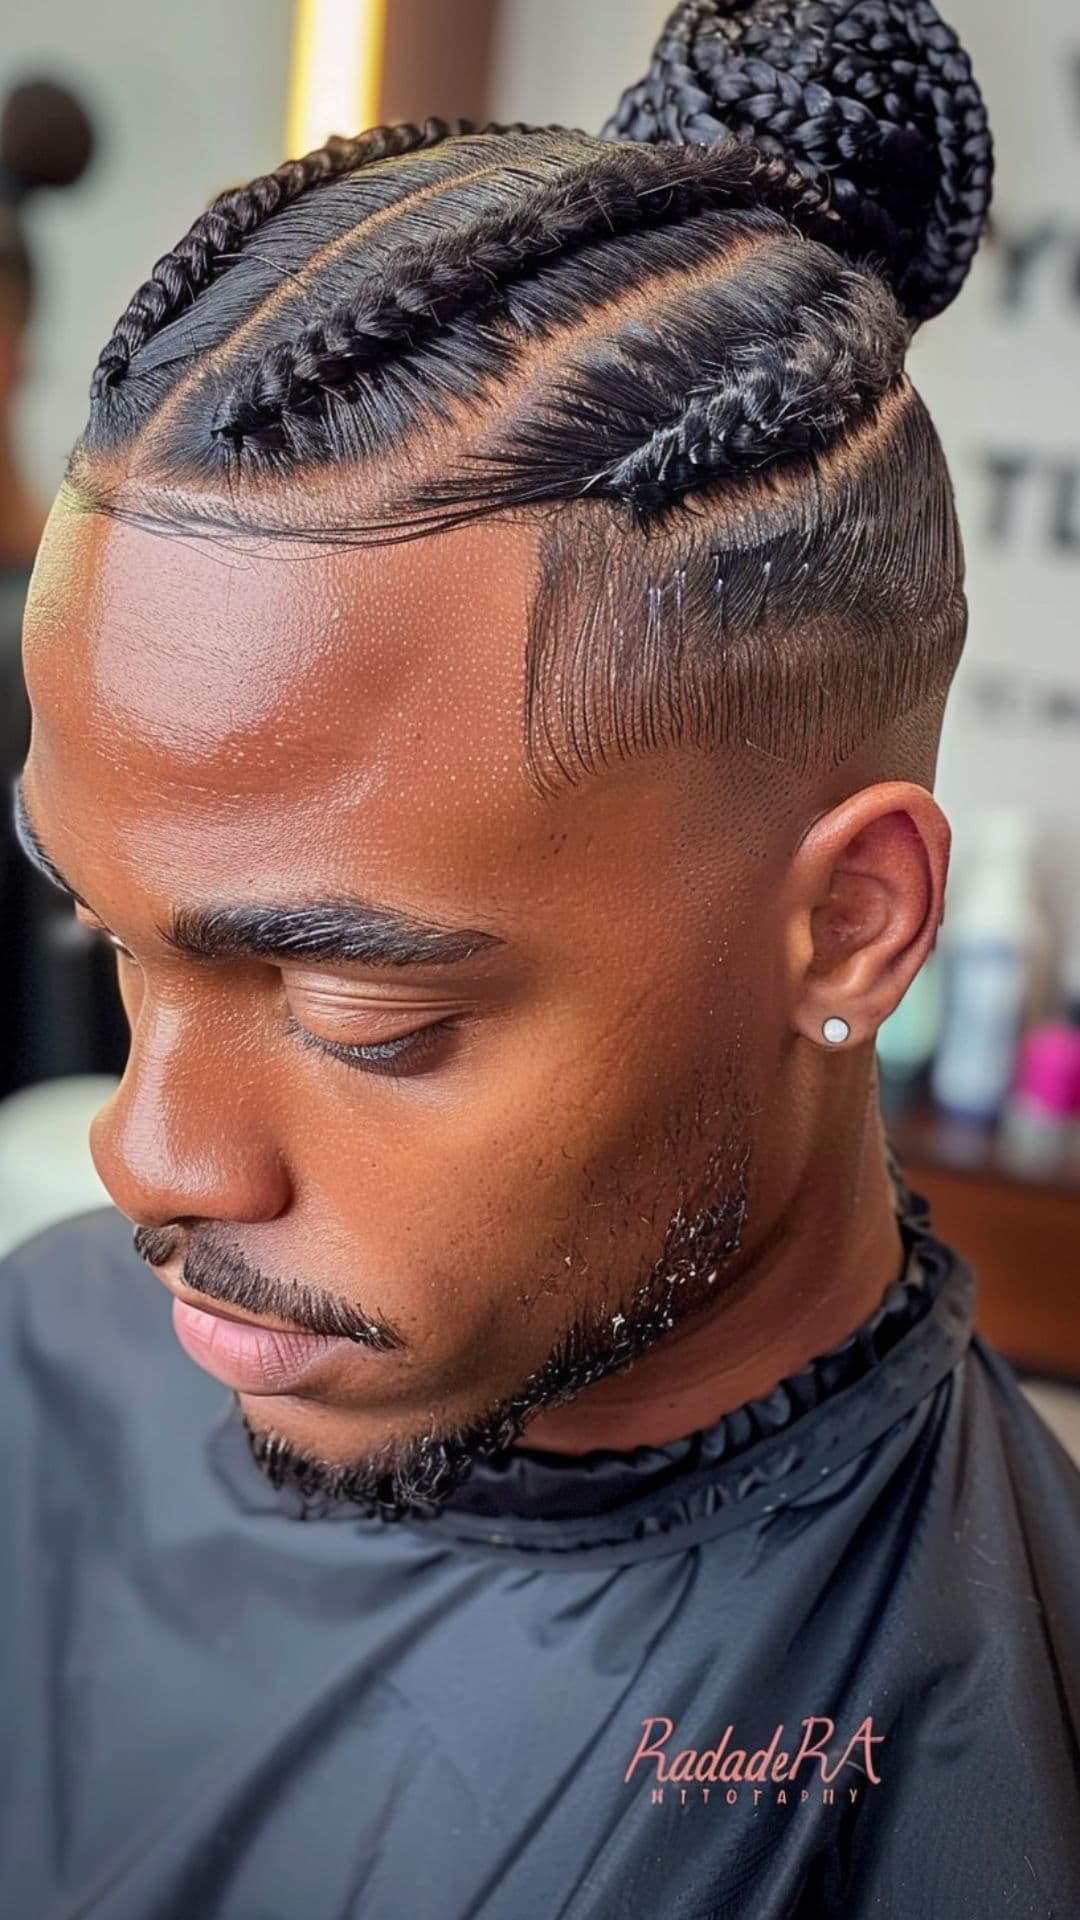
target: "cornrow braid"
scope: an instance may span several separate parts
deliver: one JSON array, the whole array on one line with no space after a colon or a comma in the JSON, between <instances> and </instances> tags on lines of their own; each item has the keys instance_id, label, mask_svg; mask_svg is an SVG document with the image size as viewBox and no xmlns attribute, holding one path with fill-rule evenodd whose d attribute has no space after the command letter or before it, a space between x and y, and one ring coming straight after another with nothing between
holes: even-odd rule
<instances>
[{"instance_id":1,"label":"cornrow braid","mask_svg":"<svg viewBox=\"0 0 1080 1920\"><path fill-rule=\"evenodd\" d=\"M610 243L603 258L609 283L618 286L622 273L656 276L647 326L636 309L567 356L558 381L520 404L490 439L470 447L468 468L452 466L423 489L422 506L434 512L471 499L507 508L560 499L609 498L629 507L640 525L661 514L689 492L717 481L742 479L780 463L805 463L873 414L879 403L902 382L911 326L883 282L843 263L819 243L797 238L777 215L709 211L670 231ZM740 261L717 283L693 283L694 268L730 253L733 241L741 245Z\"/></svg>"},{"instance_id":2,"label":"cornrow braid","mask_svg":"<svg viewBox=\"0 0 1080 1920\"><path fill-rule=\"evenodd\" d=\"M490 315L508 284L568 256L594 241L682 222L708 209L768 207L808 233L821 233L844 245L820 189L778 159L728 140L707 151L643 146L606 155L600 149L536 188L527 200L494 207L461 231L446 236L437 250L422 243L404 244L396 251L392 282L378 265L358 272L349 299L251 362L217 406L211 428L213 437L233 443L277 443L276 427L286 409L291 418L320 403L330 391L347 392L370 367L469 309Z\"/></svg>"},{"instance_id":3,"label":"cornrow braid","mask_svg":"<svg viewBox=\"0 0 1080 1920\"><path fill-rule=\"evenodd\" d=\"M432 147L455 135L474 131L472 122L429 118L421 125L402 123L377 127L352 138L331 136L324 146L298 159L288 160L269 173L219 195L195 221L179 243L156 262L148 279L137 289L100 354L90 383L90 398L94 403L123 377L135 352L159 329L194 301L234 256L240 242L276 212L310 190L377 161Z\"/></svg>"},{"instance_id":4,"label":"cornrow braid","mask_svg":"<svg viewBox=\"0 0 1080 1920\"><path fill-rule=\"evenodd\" d=\"M852 273L834 301L800 309L790 332L775 338L725 342L707 382L687 385L685 402L674 416L591 477L582 490L621 499L643 517L709 480L755 473L777 460L802 460L836 440L849 425L865 418L901 376L908 331L893 304Z\"/></svg>"},{"instance_id":5,"label":"cornrow braid","mask_svg":"<svg viewBox=\"0 0 1080 1920\"><path fill-rule=\"evenodd\" d=\"M903 308L917 322L947 307L962 285L986 223L994 158L986 113L967 55L930 0L684 0L667 21L645 79L627 90L604 130L606 137L640 141L711 143L728 131L786 159L829 191L833 206L856 238L875 253Z\"/></svg>"}]
</instances>

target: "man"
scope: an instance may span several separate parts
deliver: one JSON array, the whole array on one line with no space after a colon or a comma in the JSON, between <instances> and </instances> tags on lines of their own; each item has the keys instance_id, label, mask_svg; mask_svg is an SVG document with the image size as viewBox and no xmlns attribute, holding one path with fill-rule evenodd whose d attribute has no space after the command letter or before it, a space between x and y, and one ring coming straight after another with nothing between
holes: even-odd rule
<instances>
[{"instance_id":1,"label":"man","mask_svg":"<svg viewBox=\"0 0 1080 1920\"><path fill-rule=\"evenodd\" d=\"M109 1920L416 1914L438 1918L1050 1913L1072 1890L1069 1566L1076 1554L1076 1475L997 1357L971 1336L971 1275L903 1184L877 1114L873 1037L933 948L944 902L950 828L931 794L944 695L963 638L959 551L940 451L902 368L910 314L947 298L903 230L888 286L807 185L738 141L690 151L430 124L335 144L222 201L137 295L98 362L92 414L41 544L23 642L35 729L15 808L22 844L115 950L132 1054L90 1140L114 1204L31 1241L5 1264L9 1717L21 1732L4 1818L17 1910Z\"/></svg>"}]
</instances>

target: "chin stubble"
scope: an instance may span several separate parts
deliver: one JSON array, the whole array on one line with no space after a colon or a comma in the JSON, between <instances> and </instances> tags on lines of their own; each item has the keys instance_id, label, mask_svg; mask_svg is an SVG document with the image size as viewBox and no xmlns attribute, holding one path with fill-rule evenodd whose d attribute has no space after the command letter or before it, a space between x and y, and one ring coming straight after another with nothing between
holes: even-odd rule
<instances>
[{"instance_id":1,"label":"chin stubble","mask_svg":"<svg viewBox=\"0 0 1080 1920\"><path fill-rule=\"evenodd\" d=\"M741 1248L748 1207L749 1143L745 1131L731 1132L733 1110L743 1122L746 1106L728 1100L723 1111L728 1130L722 1145L710 1154L692 1189L680 1182L683 1197L669 1219L661 1252L631 1298L622 1304L592 1303L577 1313L559 1336L545 1362L524 1383L473 1420L445 1429L431 1427L413 1435L393 1438L344 1463L299 1448L274 1429L256 1429L239 1409L251 1456L270 1483L298 1494L304 1518L346 1505L387 1522L432 1518L443 1508L481 1459L503 1453L515 1443L533 1416L574 1399L586 1387L625 1368L679 1324L711 1305L721 1295L724 1272Z\"/></svg>"}]
</instances>

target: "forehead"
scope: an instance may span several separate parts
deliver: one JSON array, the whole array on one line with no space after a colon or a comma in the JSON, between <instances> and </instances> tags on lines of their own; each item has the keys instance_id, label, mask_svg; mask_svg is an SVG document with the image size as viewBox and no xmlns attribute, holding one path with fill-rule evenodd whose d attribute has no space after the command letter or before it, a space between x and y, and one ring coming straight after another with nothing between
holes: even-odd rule
<instances>
[{"instance_id":1,"label":"forehead","mask_svg":"<svg viewBox=\"0 0 1080 1920\"><path fill-rule=\"evenodd\" d=\"M177 778L190 768L193 780L233 774L253 791L302 781L338 758L371 763L411 745L410 758L487 760L496 745L508 752L520 737L523 650L535 564L533 536L503 523L377 548L329 549L291 542L235 542L154 532L57 503L46 529L28 599L24 632L24 663L32 704L54 737L148 763L164 748Z\"/></svg>"},{"instance_id":2,"label":"forehead","mask_svg":"<svg viewBox=\"0 0 1080 1920\"><path fill-rule=\"evenodd\" d=\"M340 550L271 542L237 544L162 534L58 505L50 518L29 593L24 630L24 666L35 720L32 783L75 804L92 800L118 825L135 800L143 820L153 816L158 844L174 818L190 833L228 819L233 832L278 834L289 818L337 818L363 803L370 828L379 812L428 824L452 803L479 806L497 777L525 812L532 811L521 749L524 645L533 570L532 541L524 530L492 526L383 547Z\"/></svg>"},{"instance_id":3,"label":"forehead","mask_svg":"<svg viewBox=\"0 0 1080 1920\"><path fill-rule=\"evenodd\" d=\"M28 597L23 659L35 722L26 783L31 810L56 860L88 898L107 900L118 868L161 899L237 888L277 893L298 874L364 879L393 897L404 879L431 903L481 891L494 904L562 848L565 828L586 847L594 878L624 859L628 806L640 851L659 850L672 824L655 767L624 768L555 800L539 795L527 776L524 749L525 650L537 567L535 530L495 521L392 545L348 549L168 536L64 505L61 498L50 517Z\"/></svg>"}]
</instances>

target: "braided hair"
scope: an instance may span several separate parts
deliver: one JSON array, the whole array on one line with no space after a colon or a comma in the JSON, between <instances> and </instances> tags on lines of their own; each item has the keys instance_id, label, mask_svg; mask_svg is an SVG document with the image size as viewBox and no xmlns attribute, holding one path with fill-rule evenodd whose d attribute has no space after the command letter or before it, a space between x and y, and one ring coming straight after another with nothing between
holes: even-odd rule
<instances>
[{"instance_id":1,"label":"braided hair","mask_svg":"<svg viewBox=\"0 0 1080 1920\"><path fill-rule=\"evenodd\" d=\"M605 134L641 141L712 142L728 132L790 162L828 196L851 244L877 255L902 307L917 322L934 316L952 301L966 276L985 224L992 173L992 153L985 108L966 55L928 0L715 0L689 0L670 17L644 81L625 91Z\"/></svg>"},{"instance_id":2,"label":"braided hair","mask_svg":"<svg viewBox=\"0 0 1080 1920\"><path fill-rule=\"evenodd\" d=\"M567 778L672 738L752 740L791 765L831 761L932 694L943 699L965 637L962 554L944 456L903 367L912 332L956 296L985 225L993 163L984 110L967 58L929 0L683 0L666 24L646 79L627 91L600 137L569 129L430 121L341 138L215 200L133 296L93 370L90 416L68 463L67 486L85 505L151 526L355 542L415 537L495 512L534 516L540 529L540 568L526 666L527 755ZM350 474L348 521L323 510L319 470Z\"/></svg>"}]
</instances>

